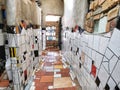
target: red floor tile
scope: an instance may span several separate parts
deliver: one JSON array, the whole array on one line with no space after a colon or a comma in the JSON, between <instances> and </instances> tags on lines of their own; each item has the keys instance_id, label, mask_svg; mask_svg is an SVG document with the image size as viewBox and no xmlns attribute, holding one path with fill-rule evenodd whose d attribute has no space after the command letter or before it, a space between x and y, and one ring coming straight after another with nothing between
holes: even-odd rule
<instances>
[{"instance_id":1,"label":"red floor tile","mask_svg":"<svg viewBox=\"0 0 120 90\"><path fill-rule=\"evenodd\" d=\"M8 87L9 85L9 80L2 80L4 81L0 81L0 87Z\"/></svg>"},{"instance_id":2,"label":"red floor tile","mask_svg":"<svg viewBox=\"0 0 120 90\"><path fill-rule=\"evenodd\" d=\"M40 82L53 82L53 76L42 76Z\"/></svg>"}]
</instances>

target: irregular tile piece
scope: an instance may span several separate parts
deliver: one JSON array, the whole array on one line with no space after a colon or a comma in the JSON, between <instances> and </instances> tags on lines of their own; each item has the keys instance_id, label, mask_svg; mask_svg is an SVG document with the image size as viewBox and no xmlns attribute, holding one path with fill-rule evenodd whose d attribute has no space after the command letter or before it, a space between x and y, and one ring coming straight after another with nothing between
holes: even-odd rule
<instances>
[{"instance_id":1,"label":"irregular tile piece","mask_svg":"<svg viewBox=\"0 0 120 90\"><path fill-rule=\"evenodd\" d=\"M111 59L114 54L107 48L106 53L105 51L105 56L109 59Z\"/></svg>"},{"instance_id":2,"label":"irregular tile piece","mask_svg":"<svg viewBox=\"0 0 120 90\"><path fill-rule=\"evenodd\" d=\"M105 87L106 84L109 77L109 75L106 71L103 65L102 64L100 70L98 74L100 80L103 87ZM103 77L103 75L104 75L104 76Z\"/></svg>"},{"instance_id":3,"label":"irregular tile piece","mask_svg":"<svg viewBox=\"0 0 120 90\"><path fill-rule=\"evenodd\" d=\"M100 36L94 36L93 49L95 49L97 52L99 49Z\"/></svg>"},{"instance_id":4,"label":"irregular tile piece","mask_svg":"<svg viewBox=\"0 0 120 90\"><path fill-rule=\"evenodd\" d=\"M89 35L88 46L88 47L92 48L93 46L93 35Z\"/></svg>"},{"instance_id":5,"label":"irregular tile piece","mask_svg":"<svg viewBox=\"0 0 120 90\"><path fill-rule=\"evenodd\" d=\"M115 89L116 90L120 90L120 89L116 84Z\"/></svg>"},{"instance_id":6,"label":"irregular tile piece","mask_svg":"<svg viewBox=\"0 0 120 90\"><path fill-rule=\"evenodd\" d=\"M110 72L111 74L117 62L118 58L115 56L113 56L109 62L109 66Z\"/></svg>"},{"instance_id":7,"label":"irregular tile piece","mask_svg":"<svg viewBox=\"0 0 120 90\"><path fill-rule=\"evenodd\" d=\"M109 71L109 63L108 62L104 62L102 63L105 68L107 71L108 73Z\"/></svg>"},{"instance_id":8,"label":"irregular tile piece","mask_svg":"<svg viewBox=\"0 0 120 90\"><path fill-rule=\"evenodd\" d=\"M111 77L108 82L108 84L110 88L110 90L114 90L116 84L115 83Z\"/></svg>"},{"instance_id":9,"label":"irregular tile piece","mask_svg":"<svg viewBox=\"0 0 120 90\"><path fill-rule=\"evenodd\" d=\"M96 56L97 52L93 50L92 49L91 55L92 53L92 57L91 58L96 61Z\"/></svg>"},{"instance_id":10,"label":"irregular tile piece","mask_svg":"<svg viewBox=\"0 0 120 90\"><path fill-rule=\"evenodd\" d=\"M95 62L96 67L99 68L103 58L103 55L102 55L98 53L96 53Z\"/></svg>"},{"instance_id":11,"label":"irregular tile piece","mask_svg":"<svg viewBox=\"0 0 120 90\"><path fill-rule=\"evenodd\" d=\"M97 86L99 87L100 83L99 77L97 77L95 81Z\"/></svg>"},{"instance_id":12,"label":"irregular tile piece","mask_svg":"<svg viewBox=\"0 0 120 90\"><path fill-rule=\"evenodd\" d=\"M103 54L105 53L107 47L109 42L109 38L101 37L100 39L99 52Z\"/></svg>"},{"instance_id":13,"label":"irregular tile piece","mask_svg":"<svg viewBox=\"0 0 120 90\"><path fill-rule=\"evenodd\" d=\"M105 56L103 59L103 62L108 62L109 61Z\"/></svg>"},{"instance_id":14,"label":"irregular tile piece","mask_svg":"<svg viewBox=\"0 0 120 90\"><path fill-rule=\"evenodd\" d=\"M119 45L120 39L119 40L120 36L120 31L119 30L115 28L111 38L110 41L108 48L109 47L119 58L120 54L120 43Z\"/></svg>"},{"instance_id":15,"label":"irregular tile piece","mask_svg":"<svg viewBox=\"0 0 120 90\"><path fill-rule=\"evenodd\" d=\"M116 82L118 84L120 81L120 60L117 64L116 66L115 64L115 68L112 74L112 76Z\"/></svg>"},{"instance_id":16,"label":"irregular tile piece","mask_svg":"<svg viewBox=\"0 0 120 90\"><path fill-rule=\"evenodd\" d=\"M106 90L110 90L110 88L108 84L106 84L105 89Z\"/></svg>"}]
</instances>

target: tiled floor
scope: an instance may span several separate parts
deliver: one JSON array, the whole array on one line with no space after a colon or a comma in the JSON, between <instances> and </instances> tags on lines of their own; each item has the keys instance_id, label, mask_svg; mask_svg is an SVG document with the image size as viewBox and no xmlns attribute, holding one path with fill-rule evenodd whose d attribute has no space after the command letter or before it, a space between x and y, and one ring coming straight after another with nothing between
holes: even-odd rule
<instances>
[{"instance_id":1,"label":"tiled floor","mask_svg":"<svg viewBox=\"0 0 120 90\"><path fill-rule=\"evenodd\" d=\"M69 74L70 69L68 68L64 68L63 65L61 57L59 53L60 52L46 52L43 57L44 61L42 62L43 66L42 68L41 66L42 69L36 71L35 74L35 78L33 83L34 83L31 88L30 90L49 90L47 89L52 90L80 90L78 85L76 84L77 85L73 85L73 82Z\"/></svg>"},{"instance_id":2,"label":"tiled floor","mask_svg":"<svg viewBox=\"0 0 120 90\"><path fill-rule=\"evenodd\" d=\"M54 78L54 86L53 84L54 88L63 88L72 87L72 81L70 77L63 77L59 78Z\"/></svg>"}]
</instances>

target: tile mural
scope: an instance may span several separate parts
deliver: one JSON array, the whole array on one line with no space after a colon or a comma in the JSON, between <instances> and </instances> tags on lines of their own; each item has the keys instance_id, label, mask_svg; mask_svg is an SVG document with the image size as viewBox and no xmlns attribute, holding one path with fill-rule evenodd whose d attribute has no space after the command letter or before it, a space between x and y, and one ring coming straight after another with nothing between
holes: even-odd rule
<instances>
[{"instance_id":1,"label":"tile mural","mask_svg":"<svg viewBox=\"0 0 120 90\"><path fill-rule=\"evenodd\" d=\"M75 73L80 85L81 85L83 90L120 90L120 51L120 30L119 30L115 28L112 33L110 32L106 34L99 35L97 34L95 35L84 32L80 35L77 34L73 32L67 31L70 32L65 34L67 34L67 38L63 41L63 50L64 54L63 56L67 62L71 65L71 68L73 68L73 72L75 72ZM72 40L75 41L68 44L69 40ZM74 35L72 38L71 33L74 33ZM71 46L73 50L70 51L70 50ZM79 49L79 53L78 51ZM76 67L75 65L76 63Z\"/></svg>"}]
</instances>

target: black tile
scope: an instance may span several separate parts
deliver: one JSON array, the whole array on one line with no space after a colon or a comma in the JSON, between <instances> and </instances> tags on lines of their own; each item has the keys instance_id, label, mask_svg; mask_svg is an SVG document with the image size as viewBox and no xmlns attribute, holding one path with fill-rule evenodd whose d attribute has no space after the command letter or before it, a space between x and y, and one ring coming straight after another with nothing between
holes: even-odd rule
<instances>
[{"instance_id":1,"label":"black tile","mask_svg":"<svg viewBox=\"0 0 120 90\"><path fill-rule=\"evenodd\" d=\"M9 43L8 40L5 40L5 44L8 44Z\"/></svg>"},{"instance_id":2,"label":"black tile","mask_svg":"<svg viewBox=\"0 0 120 90\"><path fill-rule=\"evenodd\" d=\"M34 37L37 39L37 36Z\"/></svg>"},{"instance_id":3,"label":"black tile","mask_svg":"<svg viewBox=\"0 0 120 90\"><path fill-rule=\"evenodd\" d=\"M24 55L27 54L27 50L26 52L25 50Z\"/></svg>"},{"instance_id":4,"label":"black tile","mask_svg":"<svg viewBox=\"0 0 120 90\"><path fill-rule=\"evenodd\" d=\"M79 68L81 68L81 63L79 63Z\"/></svg>"},{"instance_id":5,"label":"black tile","mask_svg":"<svg viewBox=\"0 0 120 90\"><path fill-rule=\"evenodd\" d=\"M81 60L81 56L79 59Z\"/></svg>"},{"instance_id":6,"label":"black tile","mask_svg":"<svg viewBox=\"0 0 120 90\"><path fill-rule=\"evenodd\" d=\"M100 82L99 77L97 77L95 81L96 84L99 88Z\"/></svg>"},{"instance_id":7,"label":"black tile","mask_svg":"<svg viewBox=\"0 0 120 90\"><path fill-rule=\"evenodd\" d=\"M120 89L116 84L115 89L116 90L120 90Z\"/></svg>"},{"instance_id":8,"label":"black tile","mask_svg":"<svg viewBox=\"0 0 120 90\"><path fill-rule=\"evenodd\" d=\"M78 54L79 50L79 48L77 48L76 55Z\"/></svg>"},{"instance_id":9,"label":"black tile","mask_svg":"<svg viewBox=\"0 0 120 90\"><path fill-rule=\"evenodd\" d=\"M35 57L38 57L38 50L35 50L34 53Z\"/></svg>"},{"instance_id":10,"label":"black tile","mask_svg":"<svg viewBox=\"0 0 120 90\"><path fill-rule=\"evenodd\" d=\"M107 83L104 89L106 90L110 90L110 88L108 84Z\"/></svg>"},{"instance_id":11,"label":"black tile","mask_svg":"<svg viewBox=\"0 0 120 90\"><path fill-rule=\"evenodd\" d=\"M71 50L72 52L72 48L71 46Z\"/></svg>"},{"instance_id":12,"label":"black tile","mask_svg":"<svg viewBox=\"0 0 120 90\"><path fill-rule=\"evenodd\" d=\"M19 60L17 60L17 64L19 64Z\"/></svg>"},{"instance_id":13,"label":"black tile","mask_svg":"<svg viewBox=\"0 0 120 90\"><path fill-rule=\"evenodd\" d=\"M23 54L23 59L26 60L26 58Z\"/></svg>"},{"instance_id":14,"label":"black tile","mask_svg":"<svg viewBox=\"0 0 120 90\"><path fill-rule=\"evenodd\" d=\"M4 46L0 46L0 59L6 60L5 53L5 47Z\"/></svg>"},{"instance_id":15,"label":"black tile","mask_svg":"<svg viewBox=\"0 0 120 90\"><path fill-rule=\"evenodd\" d=\"M117 22L116 28L120 29L120 17L119 15Z\"/></svg>"}]
</instances>

